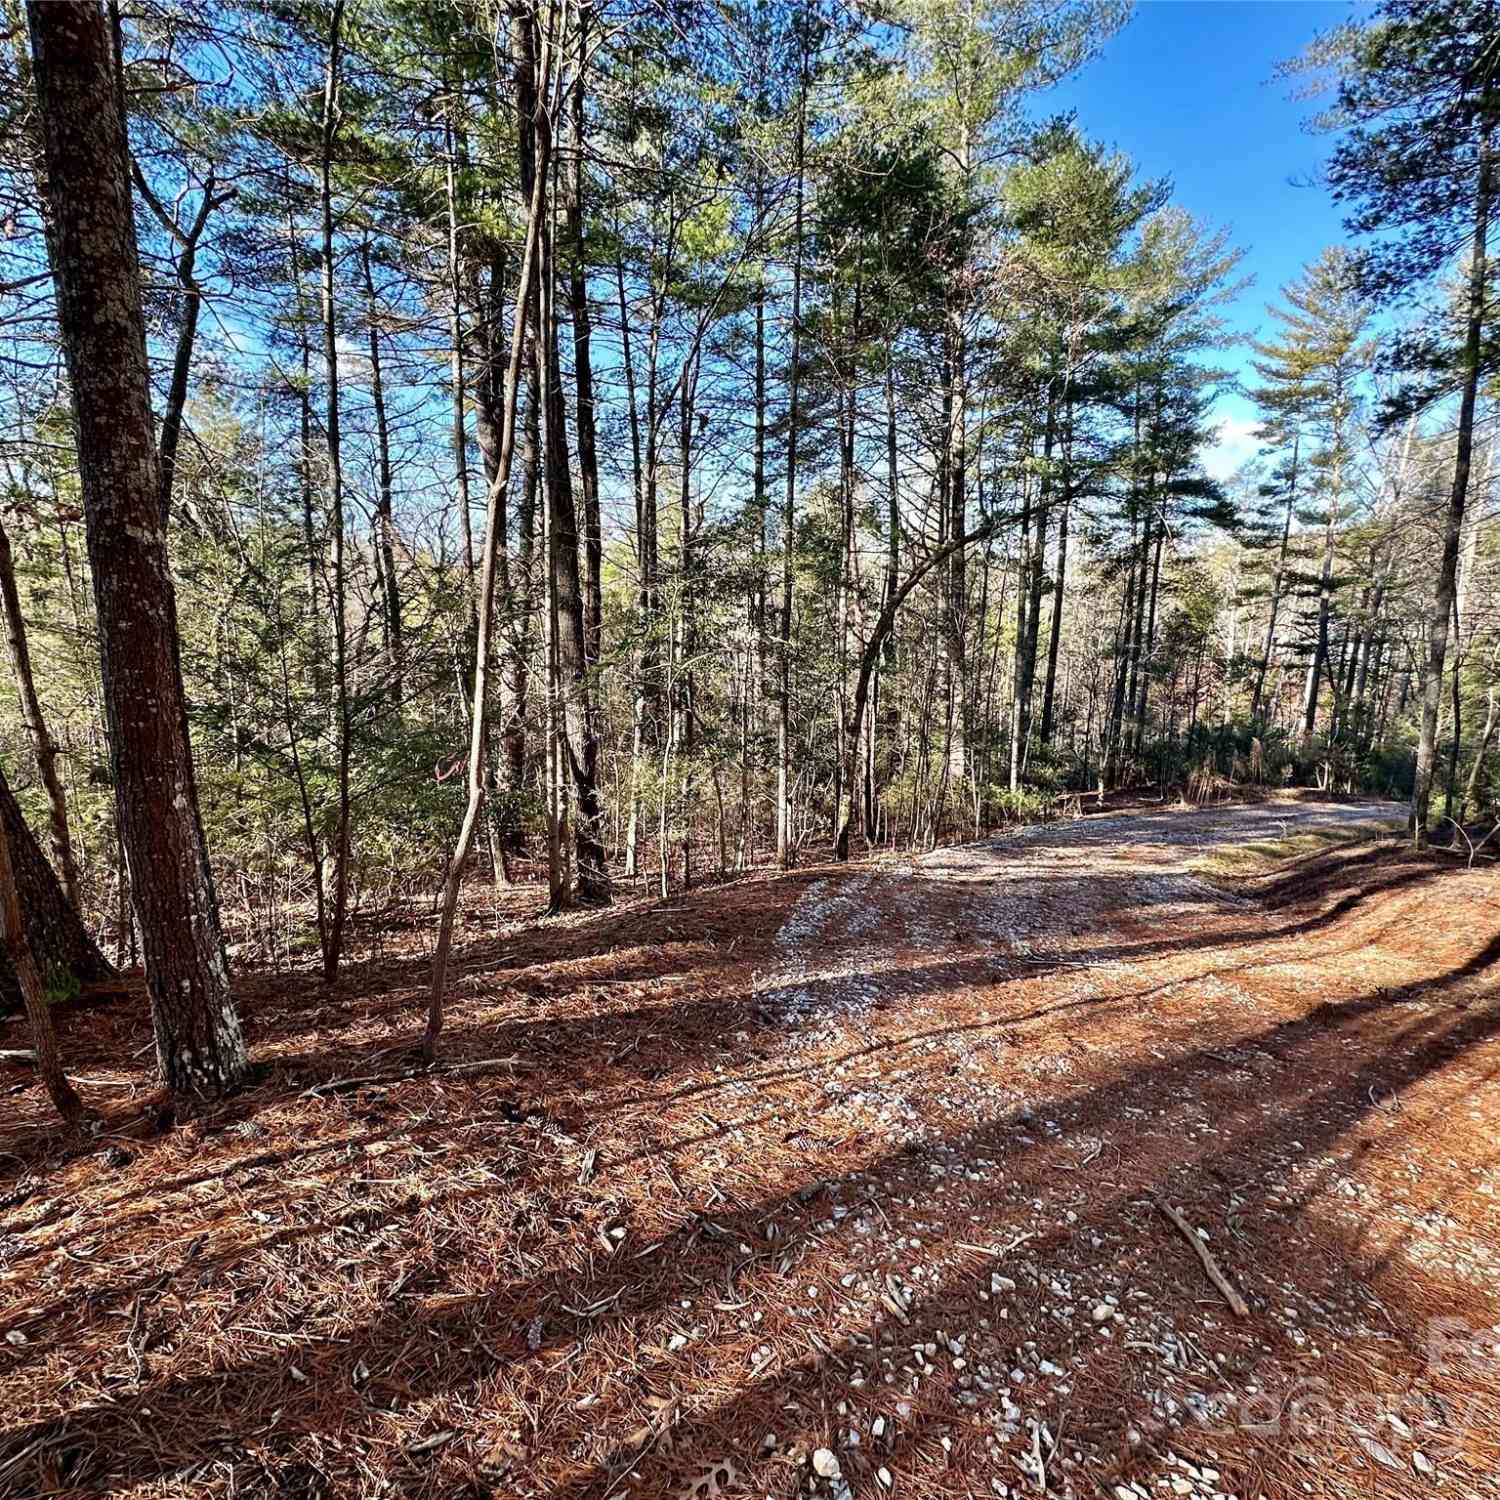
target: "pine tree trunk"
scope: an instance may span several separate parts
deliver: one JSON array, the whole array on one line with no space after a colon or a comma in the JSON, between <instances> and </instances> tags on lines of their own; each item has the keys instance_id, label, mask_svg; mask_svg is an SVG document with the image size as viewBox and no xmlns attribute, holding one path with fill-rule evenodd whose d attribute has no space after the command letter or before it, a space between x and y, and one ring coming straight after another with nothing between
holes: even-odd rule
<instances>
[{"instance_id":1,"label":"pine tree trunk","mask_svg":"<svg viewBox=\"0 0 1500 1500\"><path fill-rule=\"evenodd\" d=\"M640 874L639 853L641 810L640 780L645 744L645 719L646 625L649 618L650 594L645 567L645 523L646 485L640 417L623 259L617 255L615 266L620 331L621 359L631 442L633 493L636 528L636 557L638 572L637 606L642 645L635 655L635 680L631 696L632 719L625 854L625 876L633 880Z\"/></svg>"},{"instance_id":2,"label":"pine tree trunk","mask_svg":"<svg viewBox=\"0 0 1500 1500\"><path fill-rule=\"evenodd\" d=\"M1478 811L1477 791L1487 750L1496 731L1497 717L1500 713L1500 692L1493 686L1488 689L1486 718L1478 740L1458 813L1459 822L1465 821L1471 810Z\"/></svg>"},{"instance_id":3,"label":"pine tree trunk","mask_svg":"<svg viewBox=\"0 0 1500 1500\"><path fill-rule=\"evenodd\" d=\"M102 675L121 840L127 861L135 919L141 934L160 1066L169 1086L182 1093L217 1094L241 1082L249 1065L231 994L215 889L199 814L181 673L174 590L162 524L126 139L109 25L96 0L64 5L30 0L28 16L46 146L59 324L72 391L81 483L100 639Z\"/></svg>"},{"instance_id":4,"label":"pine tree trunk","mask_svg":"<svg viewBox=\"0 0 1500 1500\"><path fill-rule=\"evenodd\" d=\"M605 856L603 811L597 784L598 735L589 674L585 601L580 575L580 536L572 483L558 343L558 319L552 293L557 268L555 246L548 218L544 214L540 234L536 333L544 365L542 383L543 470L547 497L548 560L558 613L555 647L565 768L576 806L574 821L577 893L584 901L607 902L611 896ZM551 163L552 122L544 106L532 113L539 175L543 156ZM545 99L544 90L537 88L537 99Z\"/></svg>"},{"instance_id":5,"label":"pine tree trunk","mask_svg":"<svg viewBox=\"0 0 1500 1500\"><path fill-rule=\"evenodd\" d=\"M300 381L295 383L299 420L298 474L302 514L308 601L307 627L312 645L312 677L315 697L321 698L322 674L319 541L315 509L312 396L312 351L302 273L302 258L294 219L288 217L288 243L296 306L296 323L300 353ZM290 197L291 189L289 182L285 188Z\"/></svg>"},{"instance_id":6,"label":"pine tree trunk","mask_svg":"<svg viewBox=\"0 0 1500 1500\"><path fill-rule=\"evenodd\" d=\"M45 978L65 987L69 978L89 984L110 978L114 972L66 895L53 868L39 846L4 777L0 771L0 829L6 838L22 911L27 946ZM15 975L0 964L0 1010L8 1009L21 1001Z\"/></svg>"},{"instance_id":7,"label":"pine tree trunk","mask_svg":"<svg viewBox=\"0 0 1500 1500\"><path fill-rule=\"evenodd\" d=\"M323 95L319 197L322 242L321 295L326 387L325 432L328 467L329 509L333 535L332 592L337 779L337 806L333 845L334 866L331 911L322 967L325 981L332 983L340 967L348 905L351 847L351 710L349 680L343 479L340 422L340 380L334 284L335 241L332 181L333 151L338 124L344 0L335 0L331 12Z\"/></svg>"},{"instance_id":8,"label":"pine tree trunk","mask_svg":"<svg viewBox=\"0 0 1500 1500\"><path fill-rule=\"evenodd\" d=\"M233 196L233 190L217 198L214 193L215 175L211 167L202 188L198 209L188 230L182 230L173 214L161 203L132 159L131 166L134 181L153 213L179 248L175 269L182 295L178 311L178 334L165 409L163 413L158 444L160 503L163 525L169 520L177 464L203 292L194 275L197 250L212 210Z\"/></svg>"},{"instance_id":9,"label":"pine tree trunk","mask_svg":"<svg viewBox=\"0 0 1500 1500\"><path fill-rule=\"evenodd\" d=\"M42 974L28 939L27 924L23 918L8 820L0 820L0 952L18 984L30 1026L38 1071L55 1107L66 1123L75 1124L83 1114L83 1105L64 1074ZM0 801L12 801L8 786L0 773Z\"/></svg>"},{"instance_id":10,"label":"pine tree trunk","mask_svg":"<svg viewBox=\"0 0 1500 1500\"><path fill-rule=\"evenodd\" d=\"M1034 506L1032 500L1030 476L1022 479L1022 509L1020 519L1017 588L1015 603L1015 638L1012 663L1008 790L1015 794L1020 788L1025 729L1023 721L1023 692L1028 592L1032 576ZM1028 458L1033 451L1028 440Z\"/></svg>"},{"instance_id":11,"label":"pine tree trunk","mask_svg":"<svg viewBox=\"0 0 1500 1500\"><path fill-rule=\"evenodd\" d=\"M1056 438L1057 401L1054 381L1048 383L1042 453L1044 467L1039 487L1028 551L1023 564L1023 586L1018 595L1018 630L1016 684L1011 755L1011 791L1018 790L1024 776L1030 738L1040 627L1040 611L1045 579L1045 556L1052 488L1050 465Z\"/></svg>"},{"instance_id":12,"label":"pine tree trunk","mask_svg":"<svg viewBox=\"0 0 1500 1500\"><path fill-rule=\"evenodd\" d=\"M1329 658L1329 633L1332 591L1332 575L1335 545L1336 502L1330 500L1325 529L1324 551L1320 575L1317 632L1313 658L1309 670L1305 696L1301 740L1301 750L1304 755L1310 751L1315 731L1322 673Z\"/></svg>"},{"instance_id":13,"label":"pine tree trunk","mask_svg":"<svg viewBox=\"0 0 1500 1500\"><path fill-rule=\"evenodd\" d=\"M1126 587L1115 632L1113 678L1109 713L1101 727L1100 766L1098 786L1098 800L1102 806L1106 792L1112 789L1117 775L1121 743L1124 731L1124 709L1128 686L1130 656L1133 649L1132 633L1136 576L1134 561L1135 539L1132 533L1131 549L1132 563L1126 579Z\"/></svg>"},{"instance_id":14,"label":"pine tree trunk","mask_svg":"<svg viewBox=\"0 0 1500 1500\"><path fill-rule=\"evenodd\" d=\"M443 1022L447 966L463 872L476 835L485 790L484 759L488 736L486 723L491 646L495 627L495 591L507 490L513 459L521 370L527 339L528 309L537 300L535 286L543 202L544 171L532 174L527 233L518 283L510 351L500 403L500 430L495 473L488 486L485 530L478 585L466 806L455 849L450 859L440 903L440 919L429 989L429 1012L422 1050L426 1061L433 1062ZM518 103L523 82L518 78Z\"/></svg>"},{"instance_id":15,"label":"pine tree trunk","mask_svg":"<svg viewBox=\"0 0 1500 1500\"><path fill-rule=\"evenodd\" d=\"M1454 817L1459 765L1462 743L1463 716L1462 711L1461 674L1463 660L1461 619L1458 608L1458 595L1454 593L1452 623L1454 642L1452 669L1450 674L1452 725L1449 747L1444 807L1444 818L1449 821Z\"/></svg>"},{"instance_id":16,"label":"pine tree trunk","mask_svg":"<svg viewBox=\"0 0 1500 1500\"><path fill-rule=\"evenodd\" d=\"M368 236L361 244L361 262L365 286L371 380L371 396L375 425L378 490L376 502L376 542L380 567L380 590L388 669L391 681L391 701L399 707L403 697L402 605L399 580L396 569L395 534L393 503L393 477L377 315L377 303L372 271Z\"/></svg>"},{"instance_id":17,"label":"pine tree trunk","mask_svg":"<svg viewBox=\"0 0 1500 1500\"><path fill-rule=\"evenodd\" d=\"M462 289L455 160L460 140L451 117L445 119L445 188L450 380L450 440L456 487L455 500L463 545L466 577L469 590L469 626L471 634L475 627L475 606L472 593L475 577L475 568L465 415L466 393Z\"/></svg>"},{"instance_id":18,"label":"pine tree trunk","mask_svg":"<svg viewBox=\"0 0 1500 1500\"><path fill-rule=\"evenodd\" d=\"M1124 708L1125 727L1123 743L1126 750L1133 755L1139 750L1140 726L1136 711L1139 698L1139 684L1144 665L1145 620L1155 516L1148 503L1141 534L1134 591L1134 615L1131 627L1131 647L1129 657L1129 677Z\"/></svg>"},{"instance_id":19,"label":"pine tree trunk","mask_svg":"<svg viewBox=\"0 0 1500 1500\"><path fill-rule=\"evenodd\" d=\"M49 831L53 859L71 907L80 910L79 877L72 849L65 792L57 770L58 747L52 736L36 690L24 617L22 612L9 536L0 524L0 600L3 604L7 637L25 727L32 742L37 768L49 800Z\"/></svg>"},{"instance_id":20,"label":"pine tree trunk","mask_svg":"<svg viewBox=\"0 0 1500 1500\"><path fill-rule=\"evenodd\" d=\"M584 654L590 669L598 664L602 643L602 539L592 351L592 324L587 285L583 206L583 157L585 141L585 69L580 63L570 93L570 117L573 147L567 180L566 213L569 264L568 269L569 313L573 331L577 445L582 508L584 568ZM578 56L588 57L588 6L579 7Z\"/></svg>"},{"instance_id":21,"label":"pine tree trunk","mask_svg":"<svg viewBox=\"0 0 1500 1500\"><path fill-rule=\"evenodd\" d=\"M1140 658L1140 674L1135 712L1136 746L1138 753L1145 742L1148 699L1158 611L1160 574L1165 536L1165 526L1159 524L1155 530L1155 540L1152 555L1150 586Z\"/></svg>"},{"instance_id":22,"label":"pine tree trunk","mask_svg":"<svg viewBox=\"0 0 1500 1500\"><path fill-rule=\"evenodd\" d=\"M1073 400L1071 396L1067 399L1064 420L1062 490L1060 503L1056 568L1053 584L1053 593L1039 741L1045 747L1050 746L1055 727L1056 681L1065 593L1070 518L1073 482L1072 463L1073 421Z\"/></svg>"},{"instance_id":23,"label":"pine tree trunk","mask_svg":"<svg viewBox=\"0 0 1500 1500\"><path fill-rule=\"evenodd\" d=\"M777 820L777 864L783 871L790 867L793 856L791 821L791 639L798 442L801 419L800 401L801 315L805 184L804 180L808 81L805 51L801 63L797 122L792 301L791 313L786 486L782 520L782 573L779 618Z\"/></svg>"},{"instance_id":24,"label":"pine tree trunk","mask_svg":"<svg viewBox=\"0 0 1500 1500\"><path fill-rule=\"evenodd\" d=\"M960 307L949 308L947 333L948 349L945 407L947 421L941 462L946 481L942 536L946 539L963 537L967 521L967 341ZM968 578L966 550L961 546L950 556L944 579L944 626L951 681L955 698L955 714L949 741L950 773L955 777L967 774L972 746L972 702L967 664L968 601L967 594Z\"/></svg>"},{"instance_id":25,"label":"pine tree trunk","mask_svg":"<svg viewBox=\"0 0 1500 1500\"><path fill-rule=\"evenodd\" d=\"M1296 490L1300 449L1300 432L1294 438L1283 531L1273 578L1266 635L1253 689L1250 716L1252 724L1260 722L1264 701L1265 678L1274 652L1276 633L1288 558Z\"/></svg>"},{"instance_id":26,"label":"pine tree trunk","mask_svg":"<svg viewBox=\"0 0 1500 1500\"><path fill-rule=\"evenodd\" d=\"M1471 470L1476 403L1481 372L1481 352L1488 286L1487 239L1491 200L1491 141L1486 135L1480 149L1463 358L1464 375L1458 417L1454 468L1435 595L1428 614L1428 649L1410 823L1416 847L1426 847L1432 781L1436 757L1444 662L1456 589L1460 543Z\"/></svg>"},{"instance_id":27,"label":"pine tree trunk","mask_svg":"<svg viewBox=\"0 0 1500 1500\"><path fill-rule=\"evenodd\" d=\"M767 470L767 405L768 401L765 274L763 267L757 277L755 303L753 492L755 511L755 564L749 611L751 640L747 652L746 675L747 681L743 776L745 811L743 869L754 864L755 830L750 794L754 772L760 763L757 749L766 677L769 576L767 563L768 499ZM764 218L764 181L758 173L756 184L756 222Z\"/></svg>"}]
</instances>

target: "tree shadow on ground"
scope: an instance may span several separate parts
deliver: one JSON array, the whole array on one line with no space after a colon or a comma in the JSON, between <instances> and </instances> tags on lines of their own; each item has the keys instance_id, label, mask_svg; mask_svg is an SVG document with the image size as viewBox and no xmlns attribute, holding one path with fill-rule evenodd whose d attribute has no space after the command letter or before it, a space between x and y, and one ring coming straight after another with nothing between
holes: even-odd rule
<instances>
[{"instance_id":1,"label":"tree shadow on ground","mask_svg":"<svg viewBox=\"0 0 1500 1500\"><path fill-rule=\"evenodd\" d=\"M798 1340L804 1356L751 1372L727 1391L722 1376L681 1408L671 1429L638 1431L644 1396L669 1392L694 1353L667 1349L660 1325L684 1299L783 1309L824 1263L862 1265L883 1205L911 1201L950 1224L994 1242L1031 1232L1023 1258L1042 1272L1119 1286L1146 1257L1172 1265L1182 1287L1173 1313L1199 1327L1206 1286L1188 1249L1154 1218L1148 1199L1157 1192L1217 1223L1232 1192L1246 1237L1216 1242L1227 1272L1252 1300L1253 1316L1225 1364L1199 1373L1219 1387L1266 1381L1300 1359L1273 1307L1301 1275L1308 1227L1325 1255L1355 1257L1358 1237L1320 1218L1334 1164L1292 1189L1289 1167L1348 1143L1391 1100L1492 1043L1500 1026L1496 1007L1407 1009L1377 990L1238 1036L1232 1053L1270 1060L1250 1090L1216 1047L1127 1059L1089 1084L936 1137L865 1152L831 1180L788 1163L768 1164L769 1188L753 1202L681 1203L656 1249L641 1257L635 1228L619 1251L507 1276L472 1241L455 1261L435 1252L405 1284L363 1289L369 1317L187 1378L153 1379L147 1351L137 1381L78 1403L57 1421L18 1423L0 1434L0 1488L27 1494L54 1478L81 1492L206 1477L214 1466L305 1462L304 1437L330 1441L340 1464L352 1435L377 1436L384 1412L432 1403L478 1413L505 1391L549 1416L525 1463L547 1494L572 1500L609 1495L630 1470L658 1494L684 1472L787 1420L832 1444L854 1364L880 1375L879 1361L972 1319L993 1262L956 1253L912 1299L904 1324L874 1305L842 1337ZM1054 1326L1036 1314L1006 1331L1006 1344L1041 1335L1078 1390L1072 1403L1046 1398L1038 1413L1075 1409L1066 1442L1114 1457L1110 1476L1129 1474L1143 1461L1124 1433L1150 1404L1143 1360L1132 1409L1120 1406L1118 1352L1087 1325ZM889 1413L898 1398L912 1401L875 1458L888 1465L935 1464L945 1435L957 1464L983 1456L953 1370L928 1377L916 1399L880 1385L855 1401ZM1388 1284L1380 1291L1400 1367L1411 1372L1422 1360L1422 1314L1435 1304L1478 1317L1485 1300L1472 1289L1407 1266L1408 1307ZM482 1478L495 1434L477 1421L434 1450L394 1458L405 1493L450 1493L459 1474ZM1028 1205L1053 1184L1077 1141L1108 1141L1113 1164L1091 1180L1073 1222L1037 1227ZM423 1223L491 1214L511 1190L501 1181L437 1202L420 1196L383 1216L381 1229L422 1242ZM555 1405L567 1369L602 1351L621 1375L600 1406L579 1410ZM53 1358L83 1333L86 1309L53 1307L27 1326L32 1350L7 1363ZM229 1262L188 1248L176 1264L155 1272L157 1298L211 1285ZM273 1233L235 1255L337 1237L343 1226L316 1221ZM765 1112L659 1143L664 1161L745 1127ZM1371 1267L1351 1257L1323 1270L1323 1284L1359 1284ZM515 1250L550 1242L533 1225L514 1228ZM608 1213L586 1206L576 1225L584 1241ZM1499 956L1493 943L1462 971L1477 974ZM997 1168L957 1180L950 1171L982 1160ZM1192 1441L1168 1423L1148 1444ZM621 1162L606 1163L597 1187L605 1200ZM932 1166L945 1167L946 1202L934 1196ZM341 1274L362 1284L370 1273L356 1257ZM93 1317L123 1304L119 1297L90 1303ZM462 1292L476 1273L487 1283L482 1296ZM1111 1393L1108 1407L1082 1398L1090 1389ZM1459 978L1458 969L1433 981L1439 991ZM570 1211L555 1188L549 1213ZM991 1356L1003 1384L1005 1350Z\"/></svg>"},{"instance_id":2,"label":"tree shadow on ground","mask_svg":"<svg viewBox=\"0 0 1500 1500\"><path fill-rule=\"evenodd\" d=\"M742 955L713 948L714 923L735 915L741 891L721 886L699 897L695 915L705 925L691 936L681 934L682 904L612 913L559 932L530 932L498 951L490 940L455 951L455 974L509 955L519 973L544 967L556 936L556 965L595 964L600 975L594 980L553 977L545 988L664 985L662 999L562 1015L546 1010L466 1023L471 1001L452 1001L442 1047L446 1062L505 1080L509 1096L485 1116L500 1128L539 1110L567 1123L576 1112L576 1077L588 1076L593 1109L676 1102L742 1085L767 1087L805 1073L805 1056L778 1062L788 1031L787 999L798 1001L792 1030L816 1034L824 1014L838 1021L843 978L809 977L787 983L713 991L714 978L743 969ZM871 1038L859 1047L842 1046L816 1064L826 1071L868 1055L918 1047L954 1032L952 1023L888 1029L925 999L982 986L996 992L990 1013L962 1028L1015 1046L1023 1043L1022 1027L1066 1018L1074 1035L1177 987L1252 970L1257 962L1229 962L1148 986L1131 982L1129 968L1169 954L1235 952L1242 944L1306 936L1335 925L1367 901L1450 873L1444 865L1380 871L1372 882L1334 896L1325 909L1275 925L1222 925L1185 936L1088 946L1090 967L1124 966L1117 989L1084 998L1002 1009L1007 988L1073 969L1071 953L1024 958L989 948L948 959L906 958L884 971L889 989L864 1026ZM199 1127L209 1136L242 1130L262 1114L349 1079L396 1084L429 1076L414 1065L420 1026L415 1003L409 1032L340 1044L338 1026L307 1017L298 992L284 994L275 1035L292 1037L315 1028L325 1043L316 1054L279 1050L261 1062L267 1081L205 1116ZM433 1135L446 1128L438 1124L386 1127L261 1152L152 1184L153 1194L187 1189L375 1144L393 1134ZM803 871L763 883L767 899L759 912L762 935L774 935L790 903L830 871ZM1500 957L1499 937L1445 976L1375 992L1386 1003L1462 984ZM1103 875L1062 881L1052 903L1068 908L1071 888L1084 883L1118 910L1135 881ZM1284 906L1294 888L1302 897L1330 895L1301 871L1267 887L1267 899ZM716 1058L737 1062L730 1076L670 1086L674 1074L695 1073ZM676 918L682 953L653 940L641 922ZM1322 873L1336 884L1366 861L1346 859ZM426 963L411 962L395 970L405 983L427 975ZM683 999L671 986L689 981L708 995ZM14 1135L5 1145L24 1165L28 1144ZM50 1122L39 1129L33 1143L48 1146L57 1138ZM45 1216L9 1226L11 1233L38 1229ZM116 1199L128 1228L130 1192ZM350 1003L342 996L331 1008L340 1017ZM382 967L388 987L395 988L390 964ZM745 1069L745 1053L765 1067ZM360 982L352 973L338 988Z\"/></svg>"}]
</instances>

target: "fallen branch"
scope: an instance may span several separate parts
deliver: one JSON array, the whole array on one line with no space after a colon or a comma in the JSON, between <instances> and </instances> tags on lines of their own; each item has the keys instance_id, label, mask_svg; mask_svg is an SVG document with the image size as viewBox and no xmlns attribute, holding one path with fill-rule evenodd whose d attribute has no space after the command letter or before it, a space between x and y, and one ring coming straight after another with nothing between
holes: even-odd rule
<instances>
[{"instance_id":1,"label":"fallen branch","mask_svg":"<svg viewBox=\"0 0 1500 1500\"><path fill-rule=\"evenodd\" d=\"M404 1082L423 1077L436 1078L465 1075L503 1066L525 1066L524 1060L518 1055L458 1063L439 1062L432 1065L418 1065L399 1071L346 1077L328 1081L305 1089L298 1097L304 1099L319 1097L368 1085L384 1085Z\"/></svg>"},{"instance_id":2,"label":"fallen branch","mask_svg":"<svg viewBox=\"0 0 1500 1500\"><path fill-rule=\"evenodd\" d=\"M1195 1250L1208 1276L1237 1316L1246 1318L1249 1314L1249 1309L1243 1298L1224 1274L1201 1237L1178 1210L1161 1198L1155 1200L1160 1211L1171 1221Z\"/></svg>"},{"instance_id":3,"label":"fallen branch","mask_svg":"<svg viewBox=\"0 0 1500 1500\"><path fill-rule=\"evenodd\" d=\"M1451 817L1445 817L1444 821L1451 823L1463 839L1468 848L1467 867L1472 869L1477 856L1500 829L1500 820L1476 845L1459 822ZM1456 848L1433 845L1439 852L1451 854L1457 857L1464 857Z\"/></svg>"},{"instance_id":4,"label":"fallen branch","mask_svg":"<svg viewBox=\"0 0 1500 1500\"><path fill-rule=\"evenodd\" d=\"M368 1085L378 1085L389 1084L408 1080L416 1075L414 1070L404 1072L353 1076L332 1080L307 1088L299 1094L298 1099L308 1099L345 1091Z\"/></svg>"}]
</instances>

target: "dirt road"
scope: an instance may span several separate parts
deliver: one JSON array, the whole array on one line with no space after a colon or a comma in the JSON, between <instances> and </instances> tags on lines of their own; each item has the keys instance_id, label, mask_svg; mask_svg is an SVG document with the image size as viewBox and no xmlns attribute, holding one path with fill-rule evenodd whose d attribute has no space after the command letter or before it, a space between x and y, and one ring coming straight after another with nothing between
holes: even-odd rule
<instances>
[{"instance_id":1,"label":"dirt road","mask_svg":"<svg viewBox=\"0 0 1500 1500\"><path fill-rule=\"evenodd\" d=\"M940 1286L942 1332L898 1368L912 1380L967 1366L954 1350L994 1351L957 1382L956 1403L982 1431L991 1492L1081 1494L1277 1495L1310 1492L1402 1494L1457 1465L1488 1495L1483 1414L1500 1384L1496 1223L1495 1091L1494 884L1470 889L1485 910L1433 901L1420 870L1361 880L1358 856L1329 852L1304 879L1235 891L1199 874L1204 854L1324 829L1349 837L1401 829L1403 808L1304 802L1111 817L1048 825L811 887L795 905L776 940L785 953L760 993L810 1045L835 1046L892 1013L950 1064L933 1094L911 1087L902 1068L868 1070L856 1086L827 1088L826 1117L878 1123L888 1149L923 1155L933 1176L1002 1184L1008 1207L987 1241L929 1202L905 1294L922 1307L925 1280ZM1255 1310L1248 1322L1233 1317L1156 1204L1184 1204ZM975 1266L937 1248L964 1231L981 1263L969 1316L949 1294ZM1443 1120L1445 1099L1469 1117ZM1444 946L1456 962L1434 970Z\"/></svg>"},{"instance_id":2,"label":"dirt road","mask_svg":"<svg viewBox=\"0 0 1500 1500\"><path fill-rule=\"evenodd\" d=\"M1049 959L1033 968L1089 966L1089 977L1070 983L1075 999L1104 991L1147 955L1120 952L1121 939L1150 930L1158 940L1149 948L1152 959L1177 944L1189 944L1199 926L1246 903L1191 870L1209 852L1324 829L1343 832L1397 830L1404 823L1404 809L1393 804L1288 802L1229 806L1185 814L1179 809L1144 815L1095 816L1020 829L1000 838L953 847L856 875L819 880L797 901L776 939L785 959L766 979L765 999L797 1023L847 1021L872 1006L920 997L909 976L913 965L950 964L961 950L965 980L1035 977L1026 961Z\"/></svg>"}]
</instances>

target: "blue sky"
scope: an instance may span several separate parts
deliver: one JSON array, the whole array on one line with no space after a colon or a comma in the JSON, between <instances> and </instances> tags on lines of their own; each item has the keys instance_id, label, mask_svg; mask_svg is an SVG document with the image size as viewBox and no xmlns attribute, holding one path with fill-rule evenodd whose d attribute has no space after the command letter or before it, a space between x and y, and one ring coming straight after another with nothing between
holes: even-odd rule
<instances>
[{"instance_id":1,"label":"blue sky","mask_svg":"<svg viewBox=\"0 0 1500 1500\"><path fill-rule=\"evenodd\" d=\"M1083 132L1128 154L1144 177L1170 177L1176 201L1199 218L1230 229L1233 243L1246 251L1241 270L1254 281L1226 311L1235 331L1254 334L1264 321L1266 303L1326 246L1344 239L1337 209L1314 180L1331 142L1304 127L1314 103L1291 98L1293 83L1274 77L1278 64L1300 53L1315 35L1358 13L1346 0L1139 0L1133 18L1094 62L1037 101L1038 112L1074 111ZM1218 448L1208 456L1210 470L1223 477L1252 453L1252 408L1243 398L1226 394L1219 405L1224 421ZM1249 353L1243 347L1227 354L1225 364L1241 364Z\"/></svg>"}]
</instances>

